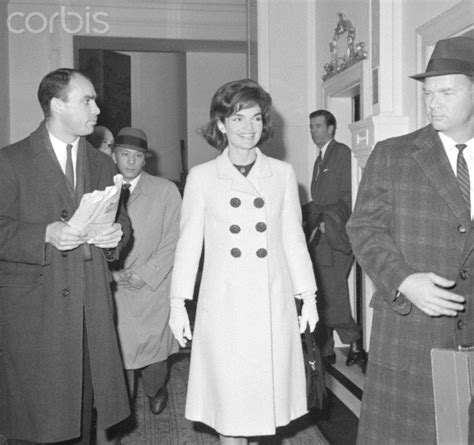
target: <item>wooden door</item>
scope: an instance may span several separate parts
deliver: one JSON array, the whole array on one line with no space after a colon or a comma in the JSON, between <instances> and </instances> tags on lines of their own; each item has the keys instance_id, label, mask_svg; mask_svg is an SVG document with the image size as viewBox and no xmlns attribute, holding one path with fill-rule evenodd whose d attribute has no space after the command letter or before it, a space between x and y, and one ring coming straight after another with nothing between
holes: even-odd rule
<instances>
[{"instance_id":1,"label":"wooden door","mask_svg":"<svg viewBox=\"0 0 474 445\"><path fill-rule=\"evenodd\" d=\"M78 65L78 69L91 79L95 87L98 98L98 102L101 112L98 118L98 125L103 125L110 129L115 137L120 129L127 126L131 126L131 60L130 56L113 51L97 49L79 49Z\"/></svg>"}]
</instances>

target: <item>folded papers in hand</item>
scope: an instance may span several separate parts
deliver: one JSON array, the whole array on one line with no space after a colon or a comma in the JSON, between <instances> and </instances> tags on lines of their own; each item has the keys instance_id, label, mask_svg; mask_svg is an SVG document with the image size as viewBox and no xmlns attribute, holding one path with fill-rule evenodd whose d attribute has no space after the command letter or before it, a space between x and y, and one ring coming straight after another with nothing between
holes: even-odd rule
<instances>
[{"instance_id":1,"label":"folded papers in hand","mask_svg":"<svg viewBox=\"0 0 474 445\"><path fill-rule=\"evenodd\" d=\"M119 203L123 178L121 174L114 175L114 185L108 187L104 190L97 190L83 195L79 206L72 217L68 222L70 226L75 228L87 235L89 241L101 234L115 222L118 207Z\"/></svg>"}]
</instances>

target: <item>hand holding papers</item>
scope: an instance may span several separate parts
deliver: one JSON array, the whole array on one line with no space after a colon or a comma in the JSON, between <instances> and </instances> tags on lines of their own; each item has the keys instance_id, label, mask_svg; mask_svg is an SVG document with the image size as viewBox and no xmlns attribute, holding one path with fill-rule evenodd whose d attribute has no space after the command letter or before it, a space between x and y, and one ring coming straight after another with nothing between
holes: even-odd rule
<instances>
[{"instance_id":1,"label":"hand holding papers","mask_svg":"<svg viewBox=\"0 0 474 445\"><path fill-rule=\"evenodd\" d=\"M95 238L101 239L103 234L112 233L116 233L116 230L111 230L114 225L120 196L123 179L122 175L118 174L114 176L114 185L108 187L102 191L98 190L84 194L77 210L68 222L68 225L78 230L85 235L89 244L96 244L100 247L105 247L95 242ZM101 243L106 242L102 239Z\"/></svg>"}]
</instances>

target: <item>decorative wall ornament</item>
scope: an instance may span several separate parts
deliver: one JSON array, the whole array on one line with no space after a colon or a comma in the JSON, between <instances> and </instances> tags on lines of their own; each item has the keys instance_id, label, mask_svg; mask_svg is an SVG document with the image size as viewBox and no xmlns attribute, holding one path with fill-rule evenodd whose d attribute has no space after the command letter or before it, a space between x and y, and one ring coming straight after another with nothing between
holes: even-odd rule
<instances>
[{"instance_id":1,"label":"decorative wall ornament","mask_svg":"<svg viewBox=\"0 0 474 445\"><path fill-rule=\"evenodd\" d=\"M322 77L325 80L346 69L360 60L366 59L368 55L365 49L365 43L361 42L355 43L356 30L351 21L345 17L345 13L337 13L339 18L334 33L333 39L329 44L331 59L329 62L324 65L324 73ZM347 34L346 42L345 40L339 38L345 34Z\"/></svg>"}]
</instances>

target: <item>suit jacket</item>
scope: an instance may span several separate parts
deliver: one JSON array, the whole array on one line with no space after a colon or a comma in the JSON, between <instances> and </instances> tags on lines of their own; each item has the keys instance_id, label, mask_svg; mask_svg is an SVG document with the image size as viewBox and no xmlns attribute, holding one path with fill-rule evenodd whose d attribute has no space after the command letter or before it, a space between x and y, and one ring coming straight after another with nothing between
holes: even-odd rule
<instances>
[{"instance_id":1,"label":"suit jacket","mask_svg":"<svg viewBox=\"0 0 474 445\"><path fill-rule=\"evenodd\" d=\"M181 203L181 197L175 185L170 181L142 172L137 184L129 198L127 208L133 231L133 238L121 255L121 262L123 267L130 270L147 283L140 290L129 290L118 285L115 294L117 310L118 330L125 369L137 369L159 361L166 360L168 356L178 350L178 344L174 338L168 325L170 308L169 303L169 290L175 250L179 232L179 219Z\"/></svg>"},{"instance_id":2,"label":"suit jacket","mask_svg":"<svg viewBox=\"0 0 474 445\"><path fill-rule=\"evenodd\" d=\"M318 227L320 222L324 221L326 229L325 234L318 230L314 238L309 245L314 265L318 286L318 304L319 310L325 321L330 327L349 323L351 319L347 278L353 259L351 246L346 231L346 223L351 213L351 150L345 145L333 140L328 145L326 152L320 166L320 172L317 178L314 171L311 187L312 201L306 205L307 220L305 230L308 236Z\"/></svg>"},{"instance_id":3,"label":"suit jacket","mask_svg":"<svg viewBox=\"0 0 474 445\"><path fill-rule=\"evenodd\" d=\"M56 442L79 436L81 423L81 400L83 369L83 331L87 329L88 349L99 424L103 429L129 416L129 407L114 324L112 298L109 288L109 274L103 250L90 245L91 259L86 261L81 247L63 253L44 241L47 224L71 217L76 207L75 195L68 190L65 177L52 150L44 123L26 139L0 150L0 304L0 435L37 442ZM84 193L112 185L115 167L111 159L93 148L81 137L78 154L78 185ZM120 213L119 220L124 230L128 234L128 217Z\"/></svg>"},{"instance_id":4,"label":"suit jacket","mask_svg":"<svg viewBox=\"0 0 474 445\"><path fill-rule=\"evenodd\" d=\"M345 229L345 225L350 216L352 207L351 186L351 150L344 144L332 140L329 144L319 170L320 172L316 179L316 170L313 174L311 189L312 201L309 206L308 213L308 229L312 231L322 220L329 228L327 235L319 234L318 238L327 236L330 248L349 254L351 250Z\"/></svg>"},{"instance_id":5,"label":"suit jacket","mask_svg":"<svg viewBox=\"0 0 474 445\"><path fill-rule=\"evenodd\" d=\"M407 415L404 405L396 402L398 397L408 394L415 400L426 400L428 404L427 413L422 420L434 431L434 413L431 405L432 395L430 352L433 347L450 348L474 343L474 322L472 276L472 247L470 214L461 193L438 134L430 125L413 133L378 143L368 160L360 186L354 212L348 223L347 228L357 259L377 287L371 302L374 311L369 360L392 370L409 372L409 382L400 374L383 397L390 393L400 410L392 412L389 422ZM467 299L465 311L456 317L430 317L421 311L402 295L395 299L398 287L406 277L415 272L433 272L456 282L453 291L465 295ZM377 395L367 404L378 407ZM372 384L369 370L367 386Z\"/></svg>"},{"instance_id":6,"label":"suit jacket","mask_svg":"<svg viewBox=\"0 0 474 445\"><path fill-rule=\"evenodd\" d=\"M276 426L283 425L306 412L305 378L301 344L294 298L296 294L317 289L301 225L301 211L294 172L289 164L266 156L257 148L257 159L248 176L244 177L230 162L227 149L216 159L192 168L188 176L183 201L179 238L173 272L171 296L193 299L196 274L204 241L205 256L195 323L185 417L208 424L222 434L240 436L274 435Z\"/></svg>"}]
</instances>

